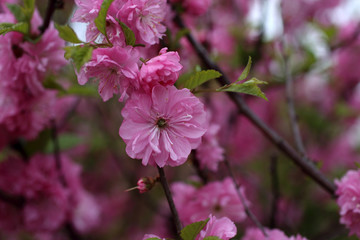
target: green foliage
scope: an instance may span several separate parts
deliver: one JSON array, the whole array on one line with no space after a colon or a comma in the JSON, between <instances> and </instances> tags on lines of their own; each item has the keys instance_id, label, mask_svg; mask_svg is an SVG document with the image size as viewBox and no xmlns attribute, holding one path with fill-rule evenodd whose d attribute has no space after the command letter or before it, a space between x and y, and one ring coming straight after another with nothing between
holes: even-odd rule
<instances>
[{"instance_id":1,"label":"green foliage","mask_svg":"<svg viewBox=\"0 0 360 240\"><path fill-rule=\"evenodd\" d=\"M66 25L60 25L56 23L55 22L55 26L59 33L59 36L64 40L68 42L75 43L83 43L77 36L73 29L70 26Z\"/></svg>"},{"instance_id":2,"label":"green foliage","mask_svg":"<svg viewBox=\"0 0 360 240\"><path fill-rule=\"evenodd\" d=\"M210 237L205 237L204 240L223 240L219 238L220 237L214 236L208 236Z\"/></svg>"},{"instance_id":3,"label":"green foliage","mask_svg":"<svg viewBox=\"0 0 360 240\"><path fill-rule=\"evenodd\" d=\"M74 63L77 70L78 71L80 70L83 65L91 59L92 55L93 48L90 46L82 46L78 45L80 46L71 46L65 47L65 55L64 55L67 60L72 59Z\"/></svg>"},{"instance_id":4,"label":"green foliage","mask_svg":"<svg viewBox=\"0 0 360 240\"><path fill-rule=\"evenodd\" d=\"M160 240L162 239L156 238L148 238L145 240Z\"/></svg>"},{"instance_id":5,"label":"green foliage","mask_svg":"<svg viewBox=\"0 0 360 240\"><path fill-rule=\"evenodd\" d=\"M94 22L98 30L108 39L106 29L106 17L108 10L110 6L114 0L104 0L102 4L98 15Z\"/></svg>"},{"instance_id":6,"label":"green foliage","mask_svg":"<svg viewBox=\"0 0 360 240\"><path fill-rule=\"evenodd\" d=\"M208 81L212 79L218 78L219 77L223 75L219 72L214 70L202 70L204 71L200 71L193 74L187 79L183 81L184 87L189 89L193 89Z\"/></svg>"},{"instance_id":7,"label":"green foliage","mask_svg":"<svg viewBox=\"0 0 360 240\"><path fill-rule=\"evenodd\" d=\"M84 141L83 139L74 134L63 134L58 137L59 149L61 151L67 150L72 148L78 145ZM53 141L48 141L44 150L45 153L52 153L54 152L54 148Z\"/></svg>"},{"instance_id":8,"label":"green foliage","mask_svg":"<svg viewBox=\"0 0 360 240\"><path fill-rule=\"evenodd\" d=\"M119 20L117 20L121 27L123 31L125 38L126 43L127 45L134 46L136 41L136 38L134 32L124 23Z\"/></svg>"},{"instance_id":9,"label":"green foliage","mask_svg":"<svg viewBox=\"0 0 360 240\"><path fill-rule=\"evenodd\" d=\"M48 76L42 83L44 87L45 88L49 89L58 90L61 92L66 92L66 91L61 85L57 83L55 77L53 76Z\"/></svg>"},{"instance_id":10,"label":"green foliage","mask_svg":"<svg viewBox=\"0 0 360 240\"><path fill-rule=\"evenodd\" d=\"M73 95L87 97L98 97L98 93L96 89L93 85L86 85L82 86L78 85L73 85L67 90L65 94L60 94L63 95Z\"/></svg>"},{"instance_id":11,"label":"green foliage","mask_svg":"<svg viewBox=\"0 0 360 240\"><path fill-rule=\"evenodd\" d=\"M25 22L20 22L15 24L11 23L1 23L0 26L0 35L5 34L9 32L14 31L26 34L29 30L29 25Z\"/></svg>"},{"instance_id":12,"label":"green foliage","mask_svg":"<svg viewBox=\"0 0 360 240\"><path fill-rule=\"evenodd\" d=\"M255 78L253 78L243 83L227 85L217 89L216 91L221 92L235 92L248 94L262 98L268 101L268 100L265 95L258 86L258 85L263 84L267 84L267 82L259 80Z\"/></svg>"},{"instance_id":13,"label":"green foliage","mask_svg":"<svg viewBox=\"0 0 360 240\"><path fill-rule=\"evenodd\" d=\"M7 4L7 6L10 11L14 16L17 21L20 22L26 21L25 16L23 10L23 9L20 5L16 4Z\"/></svg>"},{"instance_id":14,"label":"green foliage","mask_svg":"<svg viewBox=\"0 0 360 240\"><path fill-rule=\"evenodd\" d=\"M183 240L195 240L196 237L205 226L209 220L210 219L206 219L206 220L193 223L188 225L181 230L181 232L180 236L181 236Z\"/></svg>"},{"instance_id":15,"label":"green foliage","mask_svg":"<svg viewBox=\"0 0 360 240\"><path fill-rule=\"evenodd\" d=\"M237 81L241 81L246 79L250 71L252 62L251 57L249 57L247 65L241 74Z\"/></svg>"},{"instance_id":16,"label":"green foliage","mask_svg":"<svg viewBox=\"0 0 360 240\"><path fill-rule=\"evenodd\" d=\"M32 18L35 8L35 0L24 0L24 4L25 5L21 6L17 4L7 4L7 6L10 11L14 16L19 23L21 22L25 22L29 24L30 26L30 22Z\"/></svg>"}]
</instances>

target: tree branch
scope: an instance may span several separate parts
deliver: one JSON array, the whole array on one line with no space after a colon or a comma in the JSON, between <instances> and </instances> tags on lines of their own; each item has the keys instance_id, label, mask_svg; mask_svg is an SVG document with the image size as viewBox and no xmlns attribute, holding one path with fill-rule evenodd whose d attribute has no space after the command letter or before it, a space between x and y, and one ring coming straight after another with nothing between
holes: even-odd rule
<instances>
[{"instance_id":1,"label":"tree branch","mask_svg":"<svg viewBox=\"0 0 360 240\"><path fill-rule=\"evenodd\" d=\"M286 97L290 122L290 125L294 138L297 149L300 153L303 156L307 156L303 142L299 128L298 123L298 119L297 114L295 110L294 100L293 95L294 97L293 76L292 78L291 70L289 64L289 58L285 53L283 57L284 63L284 69L286 84Z\"/></svg>"},{"instance_id":2,"label":"tree branch","mask_svg":"<svg viewBox=\"0 0 360 240\"><path fill-rule=\"evenodd\" d=\"M298 166L302 169L302 171L306 174L316 182L324 189L329 193L334 196L336 188L334 184L330 181L312 164L307 160L305 156L299 155L297 151L284 139L280 136L272 129L268 126L256 115L250 110L248 106L240 95L236 93L231 92L227 92L228 95L235 104L240 112L246 117L276 146L285 154ZM223 76L216 80L222 85L230 84L231 82L225 73L212 61L207 52L202 45L197 42L191 33L187 33L186 36L188 40L193 47L199 57L208 69L213 69L219 71ZM177 25L181 28L186 28L182 20L178 14L176 14L174 20Z\"/></svg>"},{"instance_id":3,"label":"tree branch","mask_svg":"<svg viewBox=\"0 0 360 240\"><path fill-rule=\"evenodd\" d=\"M39 27L41 34L43 34L49 26L53 15L56 9L64 8L63 7L64 3L63 0L49 0L47 9L46 14L44 18L44 20L43 25Z\"/></svg>"},{"instance_id":4,"label":"tree branch","mask_svg":"<svg viewBox=\"0 0 360 240\"><path fill-rule=\"evenodd\" d=\"M234 184L238 195L240 199L245 210L245 212L249 219L255 223L255 224L261 231L265 237L268 237L268 235L266 232L264 227L260 222L255 215L250 209L247 204L245 198L241 192L240 190L240 186L236 180L229 162L227 158L226 157L224 161L230 176Z\"/></svg>"},{"instance_id":5,"label":"tree branch","mask_svg":"<svg viewBox=\"0 0 360 240\"><path fill-rule=\"evenodd\" d=\"M174 223L177 231L177 238L180 239L181 239L180 235L182 227L178 214L177 210L174 203L170 189L167 181L166 178L163 168L158 167L157 166L160 177L160 181L167 199L169 205L173 218Z\"/></svg>"}]
</instances>

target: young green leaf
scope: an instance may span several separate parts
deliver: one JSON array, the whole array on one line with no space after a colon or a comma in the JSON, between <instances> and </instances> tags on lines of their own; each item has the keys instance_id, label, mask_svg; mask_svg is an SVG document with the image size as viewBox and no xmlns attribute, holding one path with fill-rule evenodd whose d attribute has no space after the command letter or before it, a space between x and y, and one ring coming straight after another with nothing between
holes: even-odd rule
<instances>
[{"instance_id":1,"label":"young green leaf","mask_svg":"<svg viewBox=\"0 0 360 240\"><path fill-rule=\"evenodd\" d=\"M61 92L66 92L66 90L58 83L56 81L54 76L48 76L42 83L42 84L45 88L50 89L59 90Z\"/></svg>"},{"instance_id":2,"label":"young green leaf","mask_svg":"<svg viewBox=\"0 0 360 240\"><path fill-rule=\"evenodd\" d=\"M89 46L67 46L69 47L65 47L65 53L64 57L67 59L72 59L74 63L77 70L78 72L82 66L91 59L92 55L93 48Z\"/></svg>"},{"instance_id":3,"label":"young green leaf","mask_svg":"<svg viewBox=\"0 0 360 240\"><path fill-rule=\"evenodd\" d=\"M196 237L205 226L209 220L209 217L208 219L190 224L184 227L181 231L180 235L183 240L195 240Z\"/></svg>"},{"instance_id":4,"label":"young green leaf","mask_svg":"<svg viewBox=\"0 0 360 240\"><path fill-rule=\"evenodd\" d=\"M99 95L96 88L92 85L87 84L87 85L82 86L78 85L74 85L69 88L66 92L62 92L59 94L60 96L65 95L73 95L85 97L98 97Z\"/></svg>"},{"instance_id":5,"label":"young green leaf","mask_svg":"<svg viewBox=\"0 0 360 240\"><path fill-rule=\"evenodd\" d=\"M124 23L117 19L117 20L121 27L123 31L125 38L126 44L132 46L134 46L136 41L136 38L134 32Z\"/></svg>"},{"instance_id":6,"label":"young green leaf","mask_svg":"<svg viewBox=\"0 0 360 240\"><path fill-rule=\"evenodd\" d=\"M26 34L27 33L29 29L29 25L27 23L23 22L20 22L15 24L11 23L1 23L0 26L0 35L5 34L9 32L14 31Z\"/></svg>"},{"instance_id":7,"label":"young green leaf","mask_svg":"<svg viewBox=\"0 0 360 240\"><path fill-rule=\"evenodd\" d=\"M23 9L22 9L27 23L28 21L29 25L32 18L35 8L35 0L24 0L24 5Z\"/></svg>"},{"instance_id":8,"label":"young green leaf","mask_svg":"<svg viewBox=\"0 0 360 240\"><path fill-rule=\"evenodd\" d=\"M106 26L106 18L108 10L110 6L114 0L104 0L102 4L98 15L94 22L97 28L103 35L107 37Z\"/></svg>"},{"instance_id":9,"label":"young green leaf","mask_svg":"<svg viewBox=\"0 0 360 240\"><path fill-rule=\"evenodd\" d=\"M154 237L152 238L148 238L145 240L161 240L161 239Z\"/></svg>"},{"instance_id":10,"label":"young green leaf","mask_svg":"<svg viewBox=\"0 0 360 240\"><path fill-rule=\"evenodd\" d=\"M265 95L258 86L258 85L263 84L267 84L267 82L262 81L255 78L253 78L243 83L235 84L228 85L217 89L216 91L221 92L225 91L228 92L235 92L248 94L263 98L264 99L268 101L268 100Z\"/></svg>"},{"instance_id":11,"label":"young green leaf","mask_svg":"<svg viewBox=\"0 0 360 240\"><path fill-rule=\"evenodd\" d=\"M21 22L26 21L26 20L23 10L21 6L17 4L7 4L7 6L10 11L15 17L17 21L17 22Z\"/></svg>"},{"instance_id":12,"label":"young green leaf","mask_svg":"<svg viewBox=\"0 0 360 240\"><path fill-rule=\"evenodd\" d=\"M222 239L216 236L208 236L210 237L206 237L202 240L222 240Z\"/></svg>"},{"instance_id":13,"label":"young green leaf","mask_svg":"<svg viewBox=\"0 0 360 240\"><path fill-rule=\"evenodd\" d=\"M55 24L55 28L58 30L60 38L68 42L75 43L83 43L77 36L73 29L70 26L66 25L60 25L56 23Z\"/></svg>"},{"instance_id":14,"label":"young green leaf","mask_svg":"<svg viewBox=\"0 0 360 240\"><path fill-rule=\"evenodd\" d=\"M250 55L248 61L247 65L241 74L237 81L241 81L247 78L248 75L250 71L252 62Z\"/></svg>"},{"instance_id":15,"label":"young green leaf","mask_svg":"<svg viewBox=\"0 0 360 240\"><path fill-rule=\"evenodd\" d=\"M209 80L217 78L223 75L219 72L214 70L202 70L204 71L197 72L190 76L187 80L182 83L184 83L184 87L189 89L193 89L208 81Z\"/></svg>"}]
</instances>

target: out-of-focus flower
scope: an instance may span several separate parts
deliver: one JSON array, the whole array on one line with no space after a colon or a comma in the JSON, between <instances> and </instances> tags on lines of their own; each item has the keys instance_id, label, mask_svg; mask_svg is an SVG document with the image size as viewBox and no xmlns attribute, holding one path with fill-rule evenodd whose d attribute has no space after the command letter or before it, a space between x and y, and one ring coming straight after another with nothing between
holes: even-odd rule
<instances>
[{"instance_id":1,"label":"out-of-focus flower","mask_svg":"<svg viewBox=\"0 0 360 240\"><path fill-rule=\"evenodd\" d=\"M280 230L276 229L265 229L266 233L268 236L269 237L264 236L262 232L259 228L251 228L247 229L245 234L242 240L307 240L307 238L305 238L299 235L288 237Z\"/></svg>"},{"instance_id":2,"label":"out-of-focus flower","mask_svg":"<svg viewBox=\"0 0 360 240\"><path fill-rule=\"evenodd\" d=\"M339 180L335 180L336 186L337 184L337 189L336 193L338 197L337 202L340 208L340 222L345 225L350 230L350 234L355 234L360 238L360 224L359 226L360 218L360 170L354 171L356 170L350 170Z\"/></svg>"}]
</instances>

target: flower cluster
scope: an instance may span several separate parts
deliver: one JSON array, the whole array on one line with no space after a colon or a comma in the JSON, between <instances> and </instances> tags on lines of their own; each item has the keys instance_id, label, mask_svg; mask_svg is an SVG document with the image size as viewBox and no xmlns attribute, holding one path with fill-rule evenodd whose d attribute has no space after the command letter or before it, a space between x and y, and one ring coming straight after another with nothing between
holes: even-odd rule
<instances>
[{"instance_id":1,"label":"flower cluster","mask_svg":"<svg viewBox=\"0 0 360 240\"><path fill-rule=\"evenodd\" d=\"M360 215L360 170L354 171L356 170L349 170L340 180L336 180L337 189L336 193L338 197L337 202L340 207L340 222L346 225L350 230L350 234L355 234L360 237L359 223Z\"/></svg>"},{"instance_id":2,"label":"flower cluster","mask_svg":"<svg viewBox=\"0 0 360 240\"><path fill-rule=\"evenodd\" d=\"M256 228L248 228L242 240L306 240L308 239L299 235L288 237L280 230L276 229L265 229L266 233L268 236L269 237L264 236L263 232L260 229Z\"/></svg>"},{"instance_id":3,"label":"flower cluster","mask_svg":"<svg viewBox=\"0 0 360 240\"><path fill-rule=\"evenodd\" d=\"M47 90L43 86L43 82L47 75L57 72L66 63L63 57L64 52L62 49L66 43L59 36L52 23L36 43L23 41L23 34L15 32L11 32L0 37L0 72L2 79L0 83L0 128L5 133L0 135L4 142L9 142L18 137L23 137L27 139L33 139L48 123L53 114L51 110L56 102L55 93ZM35 11L32 21L32 34L36 35L39 34L38 29L40 25L41 19L37 11ZM16 21L12 14L7 12L0 14L1 22L15 23Z\"/></svg>"},{"instance_id":4,"label":"flower cluster","mask_svg":"<svg viewBox=\"0 0 360 240\"><path fill-rule=\"evenodd\" d=\"M51 234L67 223L71 223L78 232L87 232L99 223L100 209L94 198L84 189L79 178L81 168L72 162L69 158L63 155L61 157L61 162L62 168L60 172L56 165L54 157L39 154L32 157L28 163L18 158L11 157L0 164L0 188L3 193L11 195L19 199L19 203L14 206L4 202L0 202L0 216L1 214L0 228L4 231L16 231L20 229L24 229L37 235ZM58 180L63 176L65 184ZM5 219L10 215L11 221Z\"/></svg>"},{"instance_id":5,"label":"flower cluster","mask_svg":"<svg viewBox=\"0 0 360 240\"><path fill-rule=\"evenodd\" d=\"M225 180L208 183L204 186L198 189L193 186L181 183L175 183L171 186L174 193L174 201L176 206L179 211L181 221L185 224L188 224L205 219L210 213L217 217L227 217L236 222L242 222L246 217L244 207L238 195L234 185L230 178L226 178ZM242 186L240 190L244 197L244 189ZM246 199L246 202L249 206L249 203Z\"/></svg>"}]
</instances>

